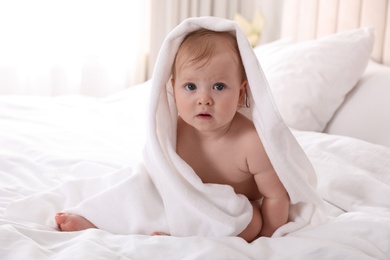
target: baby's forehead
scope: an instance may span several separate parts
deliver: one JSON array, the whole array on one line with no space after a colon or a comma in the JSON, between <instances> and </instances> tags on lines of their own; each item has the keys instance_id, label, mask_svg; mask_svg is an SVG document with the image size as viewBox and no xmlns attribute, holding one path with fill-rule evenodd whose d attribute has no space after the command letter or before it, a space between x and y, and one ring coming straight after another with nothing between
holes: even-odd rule
<instances>
[{"instance_id":1,"label":"baby's forehead","mask_svg":"<svg viewBox=\"0 0 390 260\"><path fill-rule=\"evenodd\" d=\"M201 53L197 52L189 51L185 51L181 52L178 56L176 60L175 69L177 72L182 70L186 68L187 69L198 69L210 65L215 65L215 62L220 62L216 64L221 65L221 61L224 66L236 66L240 67L241 66L239 57L237 53L231 48L225 45L223 45L218 48L212 48Z\"/></svg>"},{"instance_id":2,"label":"baby's forehead","mask_svg":"<svg viewBox=\"0 0 390 260\"><path fill-rule=\"evenodd\" d=\"M187 60L200 60L209 59L222 51L231 55L235 56L239 56L239 52L236 40L230 33L226 32L208 32L210 33L196 35L191 37L185 38L181 45L180 45L176 55L176 59L178 60L182 59Z\"/></svg>"},{"instance_id":3,"label":"baby's forehead","mask_svg":"<svg viewBox=\"0 0 390 260\"><path fill-rule=\"evenodd\" d=\"M228 32L220 32L206 31L206 33L201 33L193 32L193 34L190 34L185 37L179 48L179 53L181 49L184 52L189 52L193 51L193 52L197 50L206 52L208 50L212 50L226 46L230 47L233 51L238 50L237 42L235 37Z\"/></svg>"},{"instance_id":4,"label":"baby's forehead","mask_svg":"<svg viewBox=\"0 0 390 260\"><path fill-rule=\"evenodd\" d=\"M227 54L232 56L232 57L238 64L242 66L241 58L240 56L236 38L229 32L217 32L205 30L202 29L191 33L186 36L181 44L178 49L172 69L173 75L185 64L196 64L201 67L208 63L213 57L222 51Z\"/></svg>"},{"instance_id":5,"label":"baby's forehead","mask_svg":"<svg viewBox=\"0 0 390 260\"><path fill-rule=\"evenodd\" d=\"M225 43L220 43L222 44L207 44L202 46L200 45L194 45L181 48L177 53L177 59L183 58L187 58L199 60L212 58L212 57L221 53L225 53L229 55L235 56L239 56L238 50L235 50L233 46L229 44Z\"/></svg>"}]
</instances>

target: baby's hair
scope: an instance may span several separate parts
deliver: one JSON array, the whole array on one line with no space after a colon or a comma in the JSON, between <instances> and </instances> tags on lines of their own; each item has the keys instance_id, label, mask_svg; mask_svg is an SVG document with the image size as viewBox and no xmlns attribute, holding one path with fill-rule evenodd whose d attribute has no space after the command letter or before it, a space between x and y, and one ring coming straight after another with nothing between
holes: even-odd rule
<instances>
[{"instance_id":1,"label":"baby's hair","mask_svg":"<svg viewBox=\"0 0 390 260\"><path fill-rule=\"evenodd\" d=\"M172 68L172 77L175 78L177 71L177 66L181 66L186 63L198 63L200 68L208 63L213 54L214 50L220 45L223 44L227 46L232 49L233 53L235 53L238 64L241 69L241 74L242 80L246 80L246 75L245 71L240 54L236 38L233 34L227 31L219 32L209 30L205 29L200 29L190 33L185 37L180 46L176 54ZM247 92L245 92L245 106L249 107L247 95Z\"/></svg>"}]
</instances>

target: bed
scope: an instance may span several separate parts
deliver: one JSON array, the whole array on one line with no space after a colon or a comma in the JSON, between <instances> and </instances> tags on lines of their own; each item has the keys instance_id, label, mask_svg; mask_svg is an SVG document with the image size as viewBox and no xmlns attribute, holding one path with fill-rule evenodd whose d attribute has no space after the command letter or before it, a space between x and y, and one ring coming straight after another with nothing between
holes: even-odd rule
<instances>
[{"instance_id":1,"label":"bed","mask_svg":"<svg viewBox=\"0 0 390 260\"><path fill-rule=\"evenodd\" d=\"M390 18L390 4L386 1L326 1L302 1L285 1L281 40L255 47L254 51L263 67L281 113L316 170L318 182L317 191L326 203L329 219L325 224L304 228L280 237L259 238L249 244L239 237L207 237L197 236L185 237L130 235L119 235L96 229L74 232L60 232L44 224L13 217L6 213L11 203L52 190L52 199L56 199L56 189L67 182L71 186L73 181L101 178L103 185L114 185L104 180L111 174L136 165L141 159L146 136L144 127L151 82L148 81L104 98L77 96L41 97L33 96L0 96L0 259L7 259L264 259L390 259L390 128L388 99L390 95ZM49 204L26 206L25 214L44 218ZM72 194L70 201L84 192L80 186L80 193ZM375 27L375 32L366 26Z\"/></svg>"}]
</instances>

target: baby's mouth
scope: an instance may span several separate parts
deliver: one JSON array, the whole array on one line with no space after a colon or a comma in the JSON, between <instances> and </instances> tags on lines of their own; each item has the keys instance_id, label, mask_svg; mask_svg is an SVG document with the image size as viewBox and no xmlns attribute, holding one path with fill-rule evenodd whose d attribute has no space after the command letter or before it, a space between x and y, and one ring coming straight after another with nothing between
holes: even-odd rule
<instances>
[{"instance_id":1,"label":"baby's mouth","mask_svg":"<svg viewBox=\"0 0 390 260\"><path fill-rule=\"evenodd\" d=\"M206 113L201 113L197 115L198 118L203 119L211 119L212 117L210 114Z\"/></svg>"}]
</instances>

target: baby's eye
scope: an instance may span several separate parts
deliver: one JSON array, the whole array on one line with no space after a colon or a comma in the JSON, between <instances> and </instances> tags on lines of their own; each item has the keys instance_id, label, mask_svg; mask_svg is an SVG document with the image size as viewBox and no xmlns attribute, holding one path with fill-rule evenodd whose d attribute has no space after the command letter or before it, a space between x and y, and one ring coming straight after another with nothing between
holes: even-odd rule
<instances>
[{"instance_id":1,"label":"baby's eye","mask_svg":"<svg viewBox=\"0 0 390 260\"><path fill-rule=\"evenodd\" d=\"M190 90L191 91L196 89L196 85L192 83L189 83L185 85L185 89L188 90Z\"/></svg>"},{"instance_id":2,"label":"baby's eye","mask_svg":"<svg viewBox=\"0 0 390 260\"><path fill-rule=\"evenodd\" d=\"M221 83L216 83L213 87L213 89L220 91L226 88L225 84Z\"/></svg>"}]
</instances>

